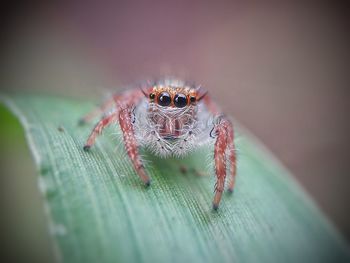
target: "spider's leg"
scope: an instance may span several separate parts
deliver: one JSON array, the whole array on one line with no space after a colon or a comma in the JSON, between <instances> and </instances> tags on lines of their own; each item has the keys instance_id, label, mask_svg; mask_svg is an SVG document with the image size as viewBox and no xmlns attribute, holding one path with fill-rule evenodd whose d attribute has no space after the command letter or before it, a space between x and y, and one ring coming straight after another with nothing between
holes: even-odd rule
<instances>
[{"instance_id":1,"label":"spider's leg","mask_svg":"<svg viewBox=\"0 0 350 263\"><path fill-rule=\"evenodd\" d=\"M134 129L132 121L132 110L130 107L126 107L120 110L119 115L119 122L123 135L124 142L127 153L132 162L133 165L137 173L147 187L150 185L150 179L146 173L138 151L138 146L136 138L134 133Z\"/></svg>"},{"instance_id":2,"label":"spider's leg","mask_svg":"<svg viewBox=\"0 0 350 263\"><path fill-rule=\"evenodd\" d=\"M85 152L86 151L89 150L91 146L95 143L96 137L101 134L103 129L110 124L117 121L118 117L118 112L113 112L113 113L103 118L96 124L89 137L84 147Z\"/></svg>"},{"instance_id":3,"label":"spider's leg","mask_svg":"<svg viewBox=\"0 0 350 263\"><path fill-rule=\"evenodd\" d=\"M203 98L204 103L209 112L215 116L222 116L220 122L213 127L210 133L210 137L214 137L213 134L216 133L217 137L215 145L215 149L214 154L216 171L217 181L215 188L215 195L213 204L213 208L216 210L220 202L222 194L224 188L224 184L226 173L226 157L225 153L228 153L229 162L230 166L230 179L228 189L229 192L232 192L234 187L235 182L236 170L236 153L234 143L234 135L232 123L224 116L221 115L221 110L211 98L207 93Z\"/></svg>"},{"instance_id":4,"label":"spider's leg","mask_svg":"<svg viewBox=\"0 0 350 263\"><path fill-rule=\"evenodd\" d=\"M122 131L124 143L127 153L133 164L133 165L139 176L147 186L150 184L150 179L146 173L142 162L138 152L138 147L136 138L134 133L133 120L134 115L132 111L133 111L135 105L146 95L138 89L132 89L134 90L127 91L120 95L116 95L111 99L107 101L102 105L101 109L102 111L108 109L111 105L115 104L116 110L112 113L106 117L101 120L95 127L91 133L83 150L88 150L94 143L97 136L102 132L103 128L111 123L119 121L120 127ZM89 119L96 115L93 111L84 118Z\"/></svg>"},{"instance_id":5,"label":"spider's leg","mask_svg":"<svg viewBox=\"0 0 350 263\"><path fill-rule=\"evenodd\" d=\"M110 109L115 105L115 98L113 97L107 100L98 107L97 107L93 110L84 116L79 120L79 124L82 125L89 122L102 113L106 112Z\"/></svg>"},{"instance_id":6,"label":"spider's leg","mask_svg":"<svg viewBox=\"0 0 350 263\"><path fill-rule=\"evenodd\" d=\"M217 136L214 148L214 153L215 171L217 179L215 187L215 194L213 202L213 209L216 210L218 209L219 205L224 189L226 174L226 163L227 165L226 155L227 149L229 152L229 156L231 163L231 169L235 162L235 154L233 146L233 130L231 122L227 118L222 118L219 123L215 125L215 132ZM233 179L235 174L235 170L231 170L231 180ZM230 185L231 188L231 182Z\"/></svg>"},{"instance_id":7,"label":"spider's leg","mask_svg":"<svg viewBox=\"0 0 350 263\"><path fill-rule=\"evenodd\" d=\"M224 188L226 173L226 158L225 154L227 146L227 138L226 131L223 125L218 125L215 129L216 135L217 135L215 144L214 149L214 154L215 172L217 180L215 185L215 189L214 190L215 194L213 202L213 209L217 211L222 195L223 190L224 192Z\"/></svg>"}]
</instances>

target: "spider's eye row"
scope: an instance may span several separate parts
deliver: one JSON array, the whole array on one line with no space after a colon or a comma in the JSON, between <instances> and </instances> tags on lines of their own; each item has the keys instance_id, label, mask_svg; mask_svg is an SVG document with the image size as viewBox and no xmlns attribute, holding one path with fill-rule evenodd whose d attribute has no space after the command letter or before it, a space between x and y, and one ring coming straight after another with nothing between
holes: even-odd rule
<instances>
[{"instance_id":1,"label":"spider's eye row","mask_svg":"<svg viewBox=\"0 0 350 263\"><path fill-rule=\"evenodd\" d=\"M181 108L186 106L187 104L187 99L186 95L179 93L180 94L176 94L174 98L174 103L176 107Z\"/></svg>"},{"instance_id":2,"label":"spider's eye row","mask_svg":"<svg viewBox=\"0 0 350 263\"><path fill-rule=\"evenodd\" d=\"M155 94L154 93L150 93L149 98L153 100L155 98Z\"/></svg>"},{"instance_id":3,"label":"spider's eye row","mask_svg":"<svg viewBox=\"0 0 350 263\"><path fill-rule=\"evenodd\" d=\"M181 93L179 93L175 95L173 99L174 105L178 108L182 108L186 106L188 102L188 99L186 95ZM157 101L160 106L168 106L171 104L172 100L171 95L167 92L163 92L158 95ZM155 94L151 93L150 96L151 100L155 98ZM192 96L190 99L191 102L195 102L196 98Z\"/></svg>"},{"instance_id":4,"label":"spider's eye row","mask_svg":"<svg viewBox=\"0 0 350 263\"><path fill-rule=\"evenodd\" d=\"M162 92L158 97L158 104L162 106L166 106L170 105L171 101L171 97L169 93L165 92Z\"/></svg>"}]
</instances>

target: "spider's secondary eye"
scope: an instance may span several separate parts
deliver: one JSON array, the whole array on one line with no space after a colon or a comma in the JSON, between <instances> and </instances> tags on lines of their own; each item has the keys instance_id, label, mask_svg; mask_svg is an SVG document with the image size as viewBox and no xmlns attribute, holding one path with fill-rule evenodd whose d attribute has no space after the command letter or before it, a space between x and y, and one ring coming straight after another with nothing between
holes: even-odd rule
<instances>
[{"instance_id":1,"label":"spider's secondary eye","mask_svg":"<svg viewBox=\"0 0 350 263\"><path fill-rule=\"evenodd\" d=\"M197 102L196 101L196 97L192 96L190 98L191 103Z\"/></svg>"},{"instance_id":2,"label":"spider's secondary eye","mask_svg":"<svg viewBox=\"0 0 350 263\"><path fill-rule=\"evenodd\" d=\"M149 96L149 98L153 100L155 98L155 94L153 93L152 92Z\"/></svg>"},{"instance_id":3,"label":"spider's secondary eye","mask_svg":"<svg viewBox=\"0 0 350 263\"><path fill-rule=\"evenodd\" d=\"M163 92L159 95L158 100L158 104L162 106L166 106L170 105L171 101L171 97L170 97L169 93L165 92Z\"/></svg>"},{"instance_id":4,"label":"spider's secondary eye","mask_svg":"<svg viewBox=\"0 0 350 263\"><path fill-rule=\"evenodd\" d=\"M174 98L174 103L176 107L181 108L186 106L187 104L187 97L183 94L176 94Z\"/></svg>"}]
</instances>

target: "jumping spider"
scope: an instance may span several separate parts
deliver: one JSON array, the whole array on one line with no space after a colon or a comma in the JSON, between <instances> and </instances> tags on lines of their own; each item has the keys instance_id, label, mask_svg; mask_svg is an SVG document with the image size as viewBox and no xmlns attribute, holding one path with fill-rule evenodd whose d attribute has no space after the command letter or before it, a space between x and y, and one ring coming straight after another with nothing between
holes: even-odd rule
<instances>
[{"instance_id":1,"label":"jumping spider","mask_svg":"<svg viewBox=\"0 0 350 263\"><path fill-rule=\"evenodd\" d=\"M137 89L129 90L113 96L97 109L84 117L81 121L86 122L91 120L100 112L109 112L96 125L92 131L84 147L87 152L94 143L96 138L106 126L112 123L119 123L122 133L126 151L137 173L146 186L150 186L150 179L146 172L138 150L140 146L147 147L155 154L162 157L175 156L184 156L200 145L215 139L214 152L215 173L217 180L215 186L215 195L213 201L213 209L217 211L224 189L227 162L230 167L230 177L228 191L232 192L234 187L236 171L236 158L233 127L229 119L221 113L218 107L201 87L194 86L182 81L173 79L164 79Z\"/></svg>"}]
</instances>

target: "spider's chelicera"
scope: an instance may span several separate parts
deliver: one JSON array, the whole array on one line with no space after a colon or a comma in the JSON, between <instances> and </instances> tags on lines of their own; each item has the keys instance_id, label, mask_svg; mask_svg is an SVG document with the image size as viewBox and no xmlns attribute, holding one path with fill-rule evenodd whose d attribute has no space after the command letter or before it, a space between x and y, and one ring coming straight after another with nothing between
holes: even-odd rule
<instances>
[{"instance_id":1,"label":"spider's chelicera","mask_svg":"<svg viewBox=\"0 0 350 263\"><path fill-rule=\"evenodd\" d=\"M126 151L138 175L146 185L150 185L150 179L145 170L139 154L139 147L146 147L155 154L162 157L177 156L183 156L191 152L194 148L214 140L214 154L215 174L217 179L213 204L214 210L218 208L224 188L227 163L230 167L230 177L228 191L233 192L236 170L236 158L233 127L231 122L226 116L222 114L218 107L201 87L191 85L179 80L165 79L141 88L136 88L113 96L98 109L85 116L81 121L88 122L100 112L110 112L95 125L83 149L88 150L94 143L96 138L106 126L112 123L119 123L122 132Z\"/></svg>"}]
</instances>

